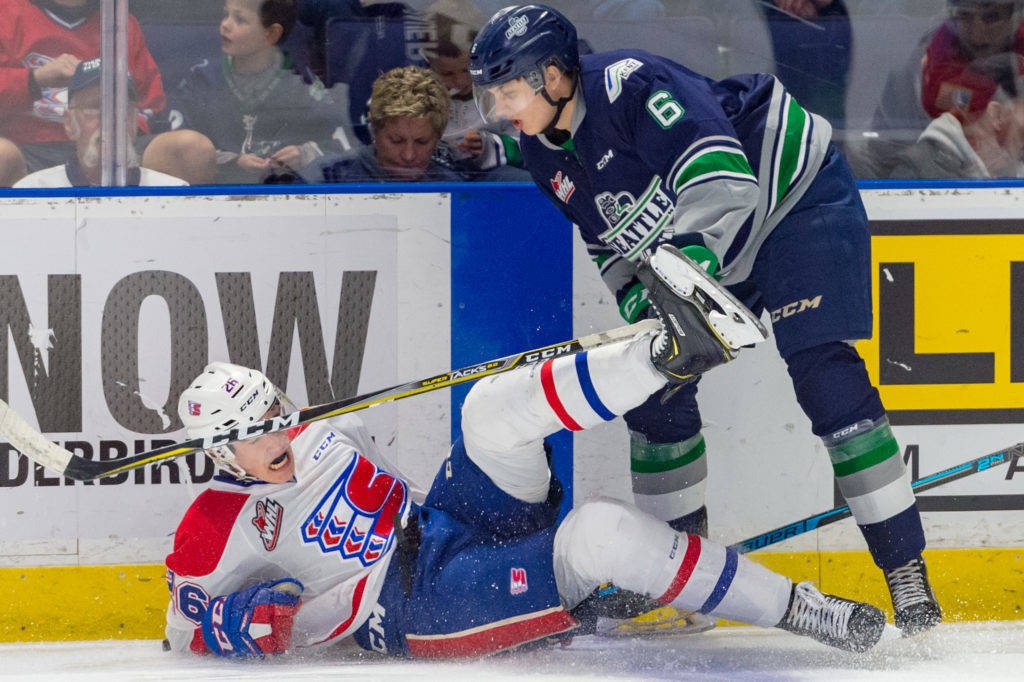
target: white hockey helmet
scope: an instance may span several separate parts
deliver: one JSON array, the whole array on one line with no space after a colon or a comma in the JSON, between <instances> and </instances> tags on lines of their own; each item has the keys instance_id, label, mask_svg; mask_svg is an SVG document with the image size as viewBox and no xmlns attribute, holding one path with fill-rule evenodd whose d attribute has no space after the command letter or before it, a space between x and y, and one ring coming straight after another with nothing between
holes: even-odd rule
<instances>
[{"instance_id":1,"label":"white hockey helmet","mask_svg":"<svg viewBox=\"0 0 1024 682\"><path fill-rule=\"evenodd\" d=\"M178 402L178 413L189 438L205 437L237 427L261 421L264 414L283 398L280 392L260 371L225 362L212 362L205 367L203 373L199 375L181 395ZM205 451L219 466L240 479L252 479L236 462L234 454L229 446L221 446Z\"/></svg>"}]
</instances>

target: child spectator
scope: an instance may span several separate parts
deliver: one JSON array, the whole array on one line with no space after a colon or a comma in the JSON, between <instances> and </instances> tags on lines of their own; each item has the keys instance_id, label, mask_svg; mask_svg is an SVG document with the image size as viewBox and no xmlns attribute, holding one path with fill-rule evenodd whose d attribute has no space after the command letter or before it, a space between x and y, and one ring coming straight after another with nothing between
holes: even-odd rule
<instances>
[{"instance_id":1,"label":"child spectator","mask_svg":"<svg viewBox=\"0 0 1024 682\"><path fill-rule=\"evenodd\" d=\"M75 144L67 139L62 116L67 103L67 83L81 60L98 57L101 47L99 0L0 0L0 115L0 147L0 182L8 186L22 174L62 163L74 152ZM161 169L194 182L203 180L203 161L208 141L192 133L183 132L143 138L141 144L149 143L143 160L146 166ZM155 113L163 109L166 101L159 72L147 48L137 21L130 15L127 24L128 68L138 89L139 129L145 134L150 132L150 122Z\"/></svg>"},{"instance_id":2,"label":"child spectator","mask_svg":"<svg viewBox=\"0 0 1024 682\"><path fill-rule=\"evenodd\" d=\"M67 136L75 145L75 150L64 163L29 174L13 185L18 188L31 187L52 187L97 186L101 181L100 149L101 135L100 120L102 64L99 58L79 62L68 83L68 103L63 112L63 123ZM139 166L139 157L133 145L129 144L127 148L128 153L127 184L136 186L171 185L187 184L181 179ZM127 83L128 105L126 127L130 142L134 142L138 128L138 94L135 83L129 75Z\"/></svg>"},{"instance_id":3,"label":"child spectator","mask_svg":"<svg viewBox=\"0 0 1024 682\"><path fill-rule=\"evenodd\" d=\"M326 158L302 170L302 177L310 183L375 181L386 182L442 181L453 182L462 180L457 173L437 161L434 156L449 119L450 99L444 86L430 70L420 67L408 66L393 69L377 78L373 85L368 116L373 144L345 155Z\"/></svg>"},{"instance_id":4,"label":"child spectator","mask_svg":"<svg viewBox=\"0 0 1024 682\"><path fill-rule=\"evenodd\" d=\"M434 27L437 40L435 47L424 50L425 60L447 89L451 100L451 106L448 124L442 136L441 150L450 153L450 164L467 179L495 181L510 180L530 181L529 175L522 169L522 158L518 145L518 134L510 125L488 124L481 118L473 98L472 83L469 73L469 51L478 31L485 20L470 0L439 0L428 7L427 23Z\"/></svg>"},{"instance_id":5,"label":"child spectator","mask_svg":"<svg viewBox=\"0 0 1024 682\"><path fill-rule=\"evenodd\" d=\"M327 90L319 80L311 77L309 84L291 71L278 45L286 39L296 20L296 0L226 0L220 28L223 56L216 60L206 59L194 66L175 94L173 104L180 117L176 124L197 130L210 138L217 150L218 181L232 183L260 182L273 175L293 173L320 157L335 144L342 150L351 149L351 132L347 116L347 92L343 84Z\"/></svg>"}]
</instances>

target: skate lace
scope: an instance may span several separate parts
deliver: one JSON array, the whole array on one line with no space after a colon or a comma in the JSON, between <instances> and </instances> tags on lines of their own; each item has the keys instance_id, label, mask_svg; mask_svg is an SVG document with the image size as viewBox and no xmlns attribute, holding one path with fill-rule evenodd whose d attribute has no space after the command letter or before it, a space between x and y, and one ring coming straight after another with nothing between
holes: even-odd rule
<instances>
[{"instance_id":1,"label":"skate lace","mask_svg":"<svg viewBox=\"0 0 1024 682\"><path fill-rule=\"evenodd\" d=\"M928 593L921 573L916 562L912 561L905 565L886 573L886 577L891 591L894 608L900 610L915 603L930 601Z\"/></svg>"},{"instance_id":2,"label":"skate lace","mask_svg":"<svg viewBox=\"0 0 1024 682\"><path fill-rule=\"evenodd\" d=\"M835 638L842 638L846 636L849 619L857 603L841 600L823 594L807 581L796 585L796 598L787 620L796 630L819 632Z\"/></svg>"},{"instance_id":3,"label":"skate lace","mask_svg":"<svg viewBox=\"0 0 1024 682\"><path fill-rule=\"evenodd\" d=\"M665 327L665 323L660 314L657 308L652 305L655 311L662 323L662 328L660 332L658 332L652 341L651 350L651 354L652 358L656 358L662 355L668 346L669 334Z\"/></svg>"}]
</instances>

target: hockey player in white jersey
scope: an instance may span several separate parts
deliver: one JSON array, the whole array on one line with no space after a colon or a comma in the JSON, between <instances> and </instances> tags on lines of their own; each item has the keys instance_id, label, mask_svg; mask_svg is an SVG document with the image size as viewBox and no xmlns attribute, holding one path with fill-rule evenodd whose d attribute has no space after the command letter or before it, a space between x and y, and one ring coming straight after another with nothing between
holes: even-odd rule
<instances>
[{"instance_id":1,"label":"hockey player in white jersey","mask_svg":"<svg viewBox=\"0 0 1024 682\"><path fill-rule=\"evenodd\" d=\"M669 383L677 383L733 358L740 347L763 339L766 333L754 317L676 249L665 245L641 269L662 324L659 331L479 380L462 407L462 430L423 501L382 456L357 417L349 415L251 439L208 452L223 470L185 513L166 563L170 596L166 635L173 649L233 657L258 657L292 648L329 646L351 637L363 648L388 654L435 658L484 655L536 640L585 631L597 614L639 602L663 604L766 627L779 627L843 649L863 652L879 640L885 616L873 606L823 594L808 583L797 584L712 541L682 533L625 502L586 501L559 523L557 517L563 487L551 473L544 437L562 428L581 430L623 414ZM211 434L273 416L283 408L282 396L259 371L213 362L180 397L179 412L191 438Z\"/></svg>"}]
</instances>

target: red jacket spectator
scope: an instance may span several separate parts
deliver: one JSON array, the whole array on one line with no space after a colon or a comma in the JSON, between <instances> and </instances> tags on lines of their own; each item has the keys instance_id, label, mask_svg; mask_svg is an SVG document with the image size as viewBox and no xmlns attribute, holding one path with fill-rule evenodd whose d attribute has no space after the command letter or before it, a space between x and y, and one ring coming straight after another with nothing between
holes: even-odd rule
<instances>
[{"instance_id":1,"label":"red jacket spectator","mask_svg":"<svg viewBox=\"0 0 1024 682\"><path fill-rule=\"evenodd\" d=\"M971 61L948 21L937 30L929 45L922 66L922 104L930 117L934 118L949 110L963 120L965 114L981 114L1001 86L1009 96L1019 95L1017 83L1024 73L1024 24L1018 26L1011 49L1001 54L1002 59Z\"/></svg>"},{"instance_id":2,"label":"red jacket spectator","mask_svg":"<svg viewBox=\"0 0 1024 682\"><path fill-rule=\"evenodd\" d=\"M98 9L85 19L67 23L54 14L27 0L0 0L0 123L0 135L20 144L27 143L63 141L67 139L61 119L67 98L66 88L33 88L28 73L65 53L83 60L100 56L100 13ZM166 100L158 68L147 48L139 25L134 17L129 16L128 35L128 67L139 89L140 131L149 133L148 119L165 106Z\"/></svg>"}]
</instances>

